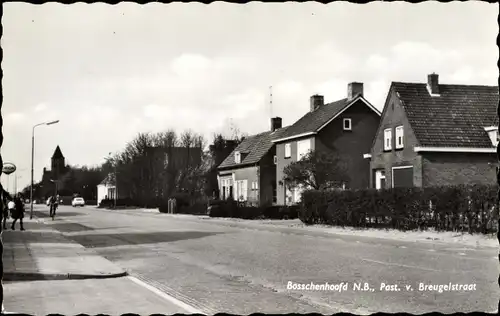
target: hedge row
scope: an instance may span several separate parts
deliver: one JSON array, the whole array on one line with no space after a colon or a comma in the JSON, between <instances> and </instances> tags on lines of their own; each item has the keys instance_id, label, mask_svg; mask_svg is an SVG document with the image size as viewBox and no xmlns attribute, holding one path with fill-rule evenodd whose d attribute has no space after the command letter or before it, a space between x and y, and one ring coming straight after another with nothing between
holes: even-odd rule
<instances>
[{"instance_id":1,"label":"hedge row","mask_svg":"<svg viewBox=\"0 0 500 316\"><path fill-rule=\"evenodd\" d=\"M496 205L497 187L486 185L461 185L456 186L425 188L399 188L380 190L371 189L363 190L333 191L316 191L312 190L304 192L299 217L306 224L322 224L357 227L379 227L394 228L402 230L425 229L432 227L438 230L478 232L485 233L496 230L496 221L498 217L498 213Z\"/></svg>"},{"instance_id":2,"label":"hedge row","mask_svg":"<svg viewBox=\"0 0 500 316\"><path fill-rule=\"evenodd\" d=\"M210 217L223 217L247 219L294 219L299 217L299 206L250 206L240 205L236 202L232 201L223 201L221 202L212 203L209 214Z\"/></svg>"},{"instance_id":3,"label":"hedge row","mask_svg":"<svg viewBox=\"0 0 500 316\"><path fill-rule=\"evenodd\" d=\"M214 200L207 203L194 203L191 205L178 205L174 213L197 215L208 215L211 217L222 217L248 219L293 219L298 218L299 212L299 206L289 207L279 206L257 207L241 205L234 201L226 201ZM162 206L158 208L161 213L168 213L168 206Z\"/></svg>"},{"instance_id":4,"label":"hedge row","mask_svg":"<svg viewBox=\"0 0 500 316\"><path fill-rule=\"evenodd\" d=\"M160 199L154 199L147 201L140 201L130 198L122 198L116 200L116 207L134 207L155 208L167 204L167 202ZM115 199L103 199L99 204L99 208L109 208L114 207L115 203Z\"/></svg>"}]
</instances>

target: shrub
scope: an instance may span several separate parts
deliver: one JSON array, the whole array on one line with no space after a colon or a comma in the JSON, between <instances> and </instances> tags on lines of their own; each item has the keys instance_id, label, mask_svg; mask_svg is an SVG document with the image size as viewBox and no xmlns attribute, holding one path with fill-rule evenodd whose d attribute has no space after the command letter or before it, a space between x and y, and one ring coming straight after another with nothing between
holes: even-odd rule
<instances>
[{"instance_id":1,"label":"shrub","mask_svg":"<svg viewBox=\"0 0 500 316\"><path fill-rule=\"evenodd\" d=\"M85 203L87 205L97 205L97 200L86 200Z\"/></svg>"}]
</instances>

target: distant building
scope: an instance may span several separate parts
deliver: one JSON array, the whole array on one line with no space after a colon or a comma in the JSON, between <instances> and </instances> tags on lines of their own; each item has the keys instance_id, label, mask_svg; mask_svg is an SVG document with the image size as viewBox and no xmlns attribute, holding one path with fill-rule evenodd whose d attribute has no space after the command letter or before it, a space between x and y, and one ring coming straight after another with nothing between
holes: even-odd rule
<instances>
[{"instance_id":1,"label":"distant building","mask_svg":"<svg viewBox=\"0 0 500 316\"><path fill-rule=\"evenodd\" d=\"M103 199L114 199L116 194L117 194L116 186L115 177L114 173L109 173L106 177L97 187L97 205L99 205Z\"/></svg>"},{"instance_id":2,"label":"distant building","mask_svg":"<svg viewBox=\"0 0 500 316\"><path fill-rule=\"evenodd\" d=\"M51 159L51 169L44 168L41 182L42 188L41 192L43 197L47 198L52 195L56 194L56 190L59 191L63 189L63 185L61 181L63 177L69 170L65 163L65 159L59 146L57 146Z\"/></svg>"}]
</instances>

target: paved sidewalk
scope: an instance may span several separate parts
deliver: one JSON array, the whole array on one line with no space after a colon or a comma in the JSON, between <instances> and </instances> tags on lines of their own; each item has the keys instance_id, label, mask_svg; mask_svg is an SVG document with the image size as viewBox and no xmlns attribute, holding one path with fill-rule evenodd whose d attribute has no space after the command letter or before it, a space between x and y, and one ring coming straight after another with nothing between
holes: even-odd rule
<instances>
[{"instance_id":1,"label":"paved sidewalk","mask_svg":"<svg viewBox=\"0 0 500 316\"><path fill-rule=\"evenodd\" d=\"M31 315L47 315L51 314L72 315L84 314L91 315L103 314L108 315L121 315L129 313L141 315L148 315L157 314L172 315L176 313L189 314L196 313L196 311L184 308L165 299L146 288L132 281L128 277L111 279L95 280L41 281L8 283L4 284L4 304L8 313L25 313Z\"/></svg>"},{"instance_id":2,"label":"paved sidewalk","mask_svg":"<svg viewBox=\"0 0 500 316\"><path fill-rule=\"evenodd\" d=\"M61 233L38 221L27 219L25 223L26 231L12 230L8 229L2 233L4 248L3 258L4 262L4 281L16 281L53 280L118 277L127 275L125 271L91 250L64 237Z\"/></svg>"},{"instance_id":3,"label":"paved sidewalk","mask_svg":"<svg viewBox=\"0 0 500 316\"><path fill-rule=\"evenodd\" d=\"M26 218L24 231L8 229L2 233L4 248L3 258L4 264L4 307L7 314L15 314L46 315L50 314L75 315L82 313L92 315L102 314L117 315L132 313L143 315L157 314L198 313L195 309L166 295L135 278L129 277L125 271L93 251L64 237L62 233L43 223L43 220Z\"/></svg>"}]
</instances>

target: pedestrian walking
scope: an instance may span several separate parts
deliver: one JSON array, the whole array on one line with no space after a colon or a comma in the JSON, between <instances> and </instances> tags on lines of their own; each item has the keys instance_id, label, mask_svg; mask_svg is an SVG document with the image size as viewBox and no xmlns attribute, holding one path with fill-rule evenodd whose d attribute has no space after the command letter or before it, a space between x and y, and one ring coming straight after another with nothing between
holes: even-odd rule
<instances>
[{"instance_id":1,"label":"pedestrian walking","mask_svg":"<svg viewBox=\"0 0 500 316\"><path fill-rule=\"evenodd\" d=\"M15 205L14 210L11 216L14 219L12 223L11 228L13 230L15 230L15 225L17 221L18 220L19 220L20 226L20 230L23 231L25 230L23 225L24 211L24 203L23 203L21 195L19 195L14 198L14 203Z\"/></svg>"},{"instance_id":2,"label":"pedestrian walking","mask_svg":"<svg viewBox=\"0 0 500 316\"><path fill-rule=\"evenodd\" d=\"M8 192L3 189L3 186L1 190L2 214L1 212L2 216L3 228L5 231L6 227L6 222L9 216L9 209L8 202L12 200L12 198Z\"/></svg>"}]
</instances>

